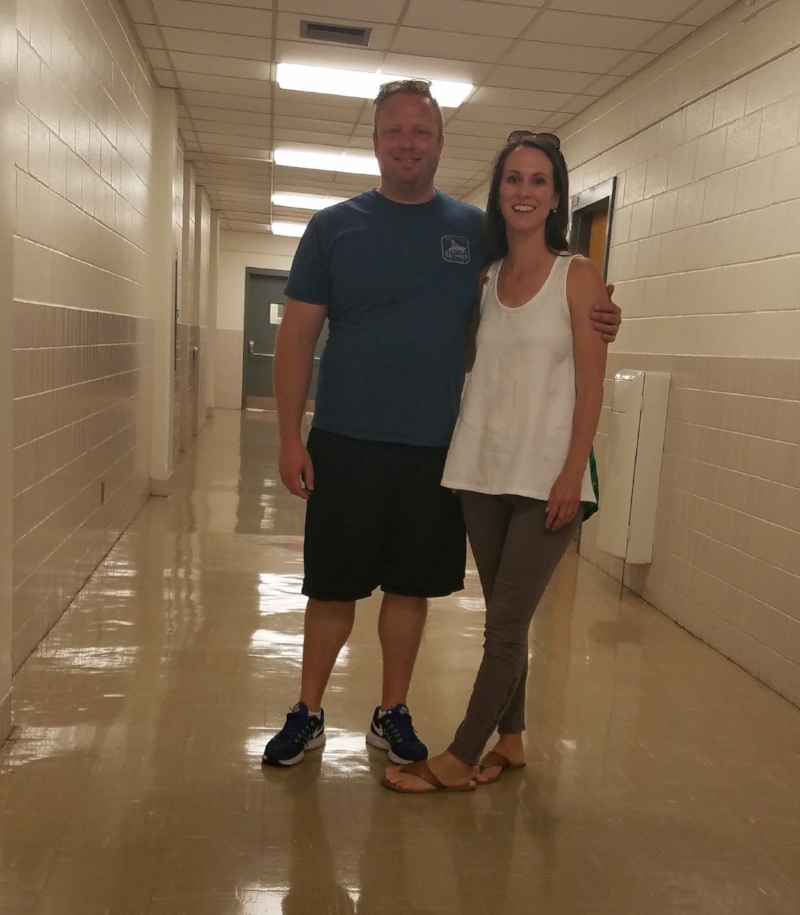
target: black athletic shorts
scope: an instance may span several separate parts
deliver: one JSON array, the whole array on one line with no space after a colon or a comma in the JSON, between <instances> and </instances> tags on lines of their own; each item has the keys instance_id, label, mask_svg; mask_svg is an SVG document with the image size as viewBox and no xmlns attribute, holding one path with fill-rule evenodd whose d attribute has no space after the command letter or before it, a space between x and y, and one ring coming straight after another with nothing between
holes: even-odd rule
<instances>
[{"instance_id":1,"label":"black athletic shorts","mask_svg":"<svg viewBox=\"0 0 800 915\"><path fill-rule=\"evenodd\" d=\"M303 594L319 600L348 601L367 597L379 586L384 592L413 597L441 597L464 588L466 540L460 502L454 493L440 485L447 448L417 446L355 439L313 428L306 443L314 466L314 488L306 507Z\"/></svg>"}]
</instances>

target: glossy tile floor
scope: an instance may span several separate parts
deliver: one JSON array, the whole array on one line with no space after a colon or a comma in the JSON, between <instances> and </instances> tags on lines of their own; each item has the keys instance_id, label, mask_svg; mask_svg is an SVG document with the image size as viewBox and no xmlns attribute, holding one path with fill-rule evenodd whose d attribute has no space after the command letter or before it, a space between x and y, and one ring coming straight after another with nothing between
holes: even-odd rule
<instances>
[{"instance_id":1,"label":"glossy tile floor","mask_svg":"<svg viewBox=\"0 0 800 915\"><path fill-rule=\"evenodd\" d=\"M262 770L258 760L265 741L296 697L304 600L300 596L302 507L276 485L274 416L220 412L178 469L176 491L168 500L152 499L15 682L15 732L0 753L0 914L5 915L341 915L446 915L584 915L660 915L666 913L797 915L800 910L800 712L574 555L567 556L533 624L527 769L473 794L415 798L389 793L378 785L386 757L364 745L364 733L379 693L380 667L374 628L376 600L365 601L326 698L328 747L291 771ZM436 751L445 745L464 706L481 650L482 601L473 569L466 591L434 602L410 703L421 735Z\"/></svg>"}]
</instances>

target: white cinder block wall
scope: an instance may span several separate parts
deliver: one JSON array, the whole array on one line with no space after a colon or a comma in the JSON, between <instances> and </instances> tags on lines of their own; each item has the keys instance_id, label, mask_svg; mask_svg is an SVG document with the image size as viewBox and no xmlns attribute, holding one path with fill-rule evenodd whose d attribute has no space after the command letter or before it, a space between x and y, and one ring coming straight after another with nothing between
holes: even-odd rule
<instances>
[{"instance_id":1,"label":"white cinder block wall","mask_svg":"<svg viewBox=\"0 0 800 915\"><path fill-rule=\"evenodd\" d=\"M152 173L155 94L142 57L115 0L17 0L17 102L16 191L13 286L13 582L11 658L16 670L43 637L147 498L150 489L153 400L152 376L154 307L173 307L173 295L151 296L151 238L155 200ZM197 410L201 387L189 357L191 344L199 347L195 366L205 363L198 290L206 289L216 250L209 245L210 213L207 197L197 191L193 167L185 167L179 146L172 190L172 205L180 318L177 329L176 363L173 388L162 393L175 398L174 425L167 437L189 448L194 410L198 430L206 413ZM199 220L193 212L196 200L201 202ZM161 358L172 357L162 346ZM196 262L195 251L206 253Z\"/></svg>"},{"instance_id":2,"label":"white cinder block wall","mask_svg":"<svg viewBox=\"0 0 800 915\"><path fill-rule=\"evenodd\" d=\"M11 558L13 537L13 495L11 482L13 462L13 404L11 392L13 377L13 292L7 282L0 287L0 744L11 731L11 694L12 660L11 652L13 575ZM7 277L13 274L13 232L15 212L14 197L15 176L14 155L10 140L11 131L5 131L5 138L0 138L0 275ZM16 104L14 81L16 66L15 42L0 42L0 119L4 124L13 123ZM0 8L0 28L4 34L15 34L15 13L13 5L5 4Z\"/></svg>"},{"instance_id":3,"label":"white cinder block wall","mask_svg":"<svg viewBox=\"0 0 800 915\"><path fill-rule=\"evenodd\" d=\"M12 652L16 668L34 648L147 497L149 474L151 318L147 293L149 274L148 181L151 151L152 87L140 56L111 0L17 1L19 143L16 152L16 215L14 267L14 586Z\"/></svg>"},{"instance_id":4,"label":"white cinder block wall","mask_svg":"<svg viewBox=\"0 0 800 915\"><path fill-rule=\"evenodd\" d=\"M609 378L622 367L671 371L673 380L658 512L655 557L650 567L627 567L594 549L593 523L586 525L581 552L634 589L653 604L792 701L800 705L800 307L800 3L780 0L745 22L740 3L575 120L564 134L574 193L618 175L609 275L626 320L609 360ZM602 420L597 449L603 463L605 424Z\"/></svg>"}]
</instances>

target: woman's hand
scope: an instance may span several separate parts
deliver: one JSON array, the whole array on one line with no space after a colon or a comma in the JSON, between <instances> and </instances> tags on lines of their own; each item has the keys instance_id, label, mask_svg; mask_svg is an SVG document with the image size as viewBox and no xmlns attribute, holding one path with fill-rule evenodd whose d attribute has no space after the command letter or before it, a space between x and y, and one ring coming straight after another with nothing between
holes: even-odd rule
<instances>
[{"instance_id":1,"label":"woman's hand","mask_svg":"<svg viewBox=\"0 0 800 915\"><path fill-rule=\"evenodd\" d=\"M572 521L580 508L581 502L580 498L581 492L583 473L577 473L573 471L563 470L552 486L547 504L547 511L545 525L546 529L555 531Z\"/></svg>"},{"instance_id":2,"label":"woman's hand","mask_svg":"<svg viewBox=\"0 0 800 915\"><path fill-rule=\"evenodd\" d=\"M600 301L594 305L591 315L591 319L594 329L605 343L614 343L621 323L621 309L611 300L615 287L612 283L605 287L609 301Z\"/></svg>"}]
</instances>

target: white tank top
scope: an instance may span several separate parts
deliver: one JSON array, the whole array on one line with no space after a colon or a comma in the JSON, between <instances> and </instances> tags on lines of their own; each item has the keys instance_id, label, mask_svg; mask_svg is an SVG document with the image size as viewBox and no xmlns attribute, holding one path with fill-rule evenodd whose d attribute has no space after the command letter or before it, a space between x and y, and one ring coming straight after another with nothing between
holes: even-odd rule
<instances>
[{"instance_id":1,"label":"white tank top","mask_svg":"<svg viewBox=\"0 0 800 915\"><path fill-rule=\"evenodd\" d=\"M498 300L497 279L502 260L490 266L482 304L475 364L465 386L461 407L441 483L446 487L490 494L514 494L547 501L553 484L562 470L569 450L576 396L572 329L566 289L572 255L558 256L543 286L531 300L519 307L506 307ZM595 502L588 463L582 482L581 500Z\"/></svg>"}]
</instances>

